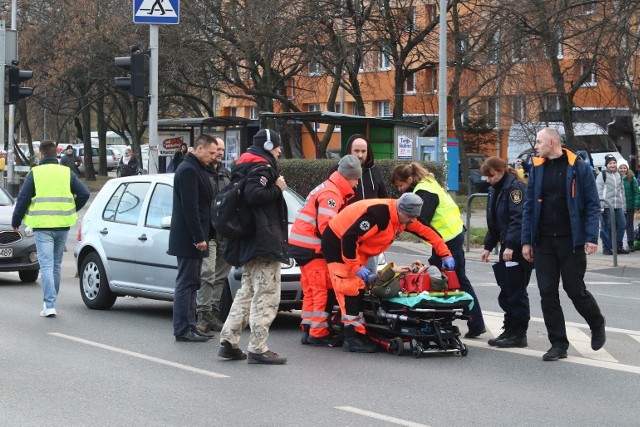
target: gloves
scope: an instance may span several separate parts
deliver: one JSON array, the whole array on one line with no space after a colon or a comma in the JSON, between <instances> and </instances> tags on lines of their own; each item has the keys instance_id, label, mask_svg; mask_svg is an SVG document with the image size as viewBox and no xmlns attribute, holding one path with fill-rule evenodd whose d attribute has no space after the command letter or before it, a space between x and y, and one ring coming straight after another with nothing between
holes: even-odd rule
<instances>
[{"instance_id":1,"label":"gloves","mask_svg":"<svg viewBox=\"0 0 640 427\"><path fill-rule=\"evenodd\" d=\"M361 267L356 273L356 275L366 283L368 283L370 275L371 275L370 271L365 267Z\"/></svg>"},{"instance_id":2,"label":"gloves","mask_svg":"<svg viewBox=\"0 0 640 427\"><path fill-rule=\"evenodd\" d=\"M443 259L442 260L442 265L446 270L453 271L455 268L455 261L453 257L451 256L450 256Z\"/></svg>"}]
</instances>

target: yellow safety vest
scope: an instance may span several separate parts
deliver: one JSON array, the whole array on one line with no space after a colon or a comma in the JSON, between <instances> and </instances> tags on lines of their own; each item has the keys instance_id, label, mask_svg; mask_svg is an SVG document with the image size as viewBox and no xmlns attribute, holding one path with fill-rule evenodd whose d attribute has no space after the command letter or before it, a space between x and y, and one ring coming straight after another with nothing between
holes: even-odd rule
<instances>
[{"instance_id":1,"label":"yellow safety vest","mask_svg":"<svg viewBox=\"0 0 640 427\"><path fill-rule=\"evenodd\" d=\"M72 226L77 220L75 201L70 188L71 169L65 166L53 164L45 164L33 168L31 172L33 176L35 191L35 195L24 218L25 225L34 228L62 228Z\"/></svg>"},{"instance_id":2,"label":"yellow safety vest","mask_svg":"<svg viewBox=\"0 0 640 427\"><path fill-rule=\"evenodd\" d=\"M439 199L439 203L431 221L430 226L438 232L446 243L463 232L463 223L461 218L459 209L452 198L435 180L429 179L423 179L414 188L414 193L420 190L423 190L437 195Z\"/></svg>"}]
</instances>

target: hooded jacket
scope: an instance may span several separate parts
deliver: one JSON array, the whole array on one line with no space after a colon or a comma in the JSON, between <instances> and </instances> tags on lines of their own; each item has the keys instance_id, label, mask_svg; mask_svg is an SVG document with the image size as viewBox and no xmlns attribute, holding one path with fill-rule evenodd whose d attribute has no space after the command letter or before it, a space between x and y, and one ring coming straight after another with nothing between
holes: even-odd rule
<instances>
[{"instance_id":1,"label":"hooded jacket","mask_svg":"<svg viewBox=\"0 0 640 427\"><path fill-rule=\"evenodd\" d=\"M598 240L600 209L599 199L595 184L593 175L589 167L582 159L578 159L575 153L563 148L567 158L567 171L564 191L566 196L570 220L572 238L574 247L583 245L587 242L597 244ZM533 245L537 243L539 232L539 224L543 201L541 197L545 163L547 158L532 158L532 167L530 171L523 209L521 239L521 244Z\"/></svg>"},{"instance_id":2,"label":"hooded jacket","mask_svg":"<svg viewBox=\"0 0 640 427\"><path fill-rule=\"evenodd\" d=\"M347 201L348 206L360 200L375 198L389 198L386 186L386 181L382 172L379 167L375 165L371 144L367 140L367 156L362 167L362 176L358 181L355 191L354 197ZM327 178L338 169L338 163L329 170ZM345 153L350 154L353 141L350 141L346 147Z\"/></svg>"},{"instance_id":3,"label":"hooded jacket","mask_svg":"<svg viewBox=\"0 0 640 427\"><path fill-rule=\"evenodd\" d=\"M288 258L286 247L287 243L288 226L287 207L281 190L275 183L279 175L275 158L261 147L253 145L244 153L240 157L238 161L231 170L232 176L236 174L247 175L247 180L244 189L244 200L247 207L246 215L253 215L255 226L255 233L248 239L226 239L225 247L223 256L226 262L239 268L255 258L260 257L280 262L286 262Z\"/></svg>"},{"instance_id":4,"label":"hooded jacket","mask_svg":"<svg viewBox=\"0 0 640 427\"><path fill-rule=\"evenodd\" d=\"M606 200L615 209L626 209L625 191L621 176L617 170L612 172L607 169L603 168L600 174L597 176L596 181L597 191L600 198ZM606 205L602 204L602 208L606 208Z\"/></svg>"}]
</instances>

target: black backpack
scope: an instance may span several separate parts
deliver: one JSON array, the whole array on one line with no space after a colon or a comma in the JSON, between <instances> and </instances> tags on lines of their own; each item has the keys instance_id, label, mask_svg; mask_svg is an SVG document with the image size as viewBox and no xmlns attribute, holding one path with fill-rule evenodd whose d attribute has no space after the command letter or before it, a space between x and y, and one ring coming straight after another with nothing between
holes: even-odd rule
<instances>
[{"instance_id":1,"label":"black backpack","mask_svg":"<svg viewBox=\"0 0 640 427\"><path fill-rule=\"evenodd\" d=\"M244 189L249 173L258 170L271 167L267 165L261 165L249 170L243 175L237 172L232 175L230 183L217 194L213 202L212 209L212 222L218 238L243 239L247 238L255 234L255 223L251 209L247 208L244 198Z\"/></svg>"}]
</instances>

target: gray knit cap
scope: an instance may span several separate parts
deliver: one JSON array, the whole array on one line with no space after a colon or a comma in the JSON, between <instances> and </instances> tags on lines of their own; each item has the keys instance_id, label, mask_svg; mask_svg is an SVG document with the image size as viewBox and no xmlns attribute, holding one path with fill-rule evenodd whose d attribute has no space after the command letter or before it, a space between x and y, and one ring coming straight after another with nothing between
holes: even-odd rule
<instances>
[{"instance_id":1,"label":"gray knit cap","mask_svg":"<svg viewBox=\"0 0 640 427\"><path fill-rule=\"evenodd\" d=\"M337 170L344 178L348 179L360 179L362 175L362 170L360 162L358 158L352 155L346 155L340 159Z\"/></svg>"},{"instance_id":2,"label":"gray knit cap","mask_svg":"<svg viewBox=\"0 0 640 427\"><path fill-rule=\"evenodd\" d=\"M421 210L423 205L423 201L420 197L413 193L404 193L396 202L398 211L399 211L411 217L416 217L420 216Z\"/></svg>"}]
</instances>

